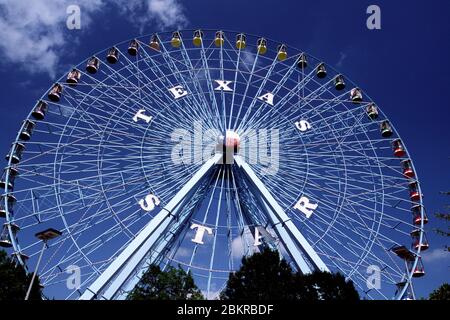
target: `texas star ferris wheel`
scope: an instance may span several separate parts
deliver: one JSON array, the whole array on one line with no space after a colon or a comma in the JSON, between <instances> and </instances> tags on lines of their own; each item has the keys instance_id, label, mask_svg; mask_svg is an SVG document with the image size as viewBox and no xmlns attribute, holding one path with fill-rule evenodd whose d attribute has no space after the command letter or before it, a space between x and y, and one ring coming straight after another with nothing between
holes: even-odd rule
<instances>
[{"instance_id":1,"label":"texas star ferris wheel","mask_svg":"<svg viewBox=\"0 0 450 320\"><path fill-rule=\"evenodd\" d=\"M9 152L1 181L0 217L3 221L0 245L7 248L20 264L33 271L42 252L42 261L37 272L48 296L63 299L124 299L150 264L177 265L191 271L197 284L207 298L215 298L227 281L229 273L240 268L241 258L268 246L278 250L294 269L307 273L317 269L340 272L353 281L361 296L374 299L409 299L415 297L412 282L425 274L420 255L428 246L424 231L427 220L417 175L404 143L388 119L363 90L325 63L288 45L260 37L240 33L209 30L184 30L171 33L159 33L119 43L84 60L54 84L37 102L22 125ZM41 251L41 241L33 236L47 227L62 232L59 237L46 243L47 250ZM80 285L74 288L67 285L67 270L75 266L80 270ZM368 286L369 270L378 270L381 276L379 285Z\"/></svg>"}]
</instances>

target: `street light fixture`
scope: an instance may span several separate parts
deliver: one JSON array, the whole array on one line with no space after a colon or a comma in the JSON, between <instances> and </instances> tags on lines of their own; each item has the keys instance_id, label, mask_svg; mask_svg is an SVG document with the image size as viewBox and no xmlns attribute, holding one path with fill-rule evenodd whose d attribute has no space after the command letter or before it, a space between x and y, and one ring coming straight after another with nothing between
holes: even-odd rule
<instances>
[{"instance_id":1,"label":"street light fixture","mask_svg":"<svg viewBox=\"0 0 450 320\"><path fill-rule=\"evenodd\" d=\"M50 228L43 231L36 233L35 236L37 238L43 242L43 244L37 263L36 267L34 272L28 289L24 300L28 300L34 281L37 272L46 246L48 241L58 237L62 235L62 232L52 228Z\"/></svg>"}]
</instances>

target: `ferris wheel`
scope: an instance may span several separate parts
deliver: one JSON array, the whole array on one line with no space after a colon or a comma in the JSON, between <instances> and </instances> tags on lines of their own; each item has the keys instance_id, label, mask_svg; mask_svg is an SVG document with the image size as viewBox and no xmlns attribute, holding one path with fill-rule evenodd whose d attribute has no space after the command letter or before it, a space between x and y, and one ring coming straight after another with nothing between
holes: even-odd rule
<instances>
[{"instance_id":1,"label":"ferris wheel","mask_svg":"<svg viewBox=\"0 0 450 320\"><path fill-rule=\"evenodd\" d=\"M317 270L340 272L353 282L362 297L374 299L414 299L413 281L425 274L420 253L429 247L423 228L427 221L416 171L403 141L390 121L364 91L324 62L291 46L262 37L229 31L185 30L171 33L159 33L119 43L84 60L56 82L37 102L23 123L6 157L7 161L1 180L0 217L3 221L0 245L7 248L20 264L38 273L46 296L61 299L124 299L150 264L180 266L191 273L206 298L214 299L224 286L230 273L238 269L242 258L266 247L277 249L296 271L307 273ZM68 285L67 280L74 267L79 269L80 282L76 287ZM380 280L372 283L367 279L378 271Z\"/></svg>"}]
</instances>

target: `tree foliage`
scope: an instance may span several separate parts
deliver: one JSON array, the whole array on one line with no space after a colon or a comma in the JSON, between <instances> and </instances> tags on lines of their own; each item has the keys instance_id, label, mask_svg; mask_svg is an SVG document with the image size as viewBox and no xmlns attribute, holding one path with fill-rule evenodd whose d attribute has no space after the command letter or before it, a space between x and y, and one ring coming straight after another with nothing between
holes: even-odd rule
<instances>
[{"instance_id":1,"label":"tree foliage","mask_svg":"<svg viewBox=\"0 0 450 320\"><path fill-rule=\"evenodd\" d=\"M159 266L151 265L132 292L127 297L128 300L200 300L204 298L195 284L190 272L186 273L181 267L176 268L169 266L166 271L162 271Z\"/></svg>"},{"instance_id":2,"label":"tree foliage","mask_svg":"<svg viewBox=\"0 0 450 320\"><path fill-rule=\"evenodd\" d=\"M268 300L285 300L289 298L292 284L292 270L285 260L280 261L278 253L268 249L260 253L256 253L249 257L244 257L240 269L236 273L231 273L226 287L221 294L221 299L226 300L240 300L245 299Z\"/></svg>"},{"instance_id":3,"label":"tree foliage","mask_svg":"<svg viewBox=\"0 0 450 320\"><path fill-rule=\"evenodd\" d=\"M449 237L450 235L450 224L449 226L450 218L450 213L446 212L437 212L439 213L435 213L435 217L440 220L447 224L447 229L439 228L434 229L435 232L440 235L445 237ZM446 245L445 247L447 251L450 251L450 246ZM441 192L441 193L446 195L450 195L450 192ZM446 206L446 210L450 208L450 206Z\"/></svg>"},{"instance_id":4,"label":"tree foliage","mask_svg":"<svg viewBox=\"0 0 450 320\"><path fill-rule=\"evenodd\" d=\"M429 300L450 300L450 286L448 283L444 283L438 288L432 292L429 296Z\"/></svg>"},{"instance_id":5,"label":"tree foliage","mask_svg":"<svg viewBox=\"0 0 450 320\"><path fill-rule=\"evenodd\" d=\"M4 250L0 250L0 301L13 300L24 300L27 291L31 281L32 274L26 272L22 266L14 262L7 254ZM30 295L29 300L41 300L41 289L39 285L39 279L36 275Z\"/></svg>"},{"instance_id":6,"label":"tree foliage","mask_svg":"<svg viewBox=\"0 0 450 320\"><path fill-rule=\"evenodd\" d=\"M280 260L277 252L269 249L265 249L260 253L256 253L252 256L243 258L241 267L237 272L230 274L226 287L221 294L221 299L226 300L242 300L246 299L267 300L302 300L306 301L329 300L359 300L359 296L351 281L346 281L343 275L317 271L307 275L299 273L294 273L288 264L284 259Z\"/></svg>"}]
</instances>

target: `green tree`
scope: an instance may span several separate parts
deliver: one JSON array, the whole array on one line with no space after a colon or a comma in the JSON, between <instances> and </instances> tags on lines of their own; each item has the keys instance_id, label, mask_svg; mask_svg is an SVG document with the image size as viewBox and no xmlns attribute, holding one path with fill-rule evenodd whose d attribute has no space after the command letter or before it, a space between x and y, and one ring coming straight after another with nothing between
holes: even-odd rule
<instances>
[{"instance_id":1,"label":"green tree","mask_svg":"<svg viewBox=\"0 0 450 320\"><path fill-rule=\"evenodd\" d=\"M450 235L450 224L449 226L450 218L450 213L446 212L437 212L439 213L435 213L435 217L439 219L444 221L447 225L447 229L438 228L434 229L435 232L440 235L445 237L449 237ZM447 251L450 251L450 248L447 244L445 247ZM450 192L442 192L442 194L449 195L450 195ZM447 204L446 209L448 209L450 208Z\"/></svg>"},{"instance_id":2,"label":"green tree","mask_svg":"<svg viewBox=\"0 0 450 320\"><path fill-rule=\"evenodd\" d=\"M349 301L359 300L359 295L351 281L347 281L343 275L339 273L333 273L318 271L316 271L310 274L306 275L298 273L295 276L295 286L296 290L294 290L295 298L301 300L345 300Z\"/></svg>"},{"instance_id":3,"label":"green tree","mask_svg":"<svg viewBox=\"0 0 450 320\"><path fill-rule=\"evenodd\" d=\"M262 252L253 254L252 256L243 258L241 267L237 272L230 274L226 287L221 294L221 299L226 300L242 300L246 299L267 300L303 300L307 301L326 300L358 300L359 296L351 281L346 281L344 277L339 273L335 274L317 271L307 275L299 273L294 273L288 264L284 259L280 260L278 252L266 248Z\"/></svg>"},{"instance_id":4,"label":"green tree","mask_svg":"<svg viewBox=\"0 0 450 320\"><path fill-rule=\"evenodd\" d=\"M429 296L429 300L450 300L450 286L448 283L444 283L438 288L432 292Z\"/></svg>"},{"instance_id":5,"label":"green tree","mask_svg":"<svg viewBox=\"0 0 450 320\"><path fill-rule=\"evenodd\" d=\"M293 282L292 269L284 259L280 261L278 252L266 249L260 253L256 253L249 257L243 257L240 269L236 272L230 274L226 287L221 294L221 299L226 300L240 300L245 299L268 300L288 300L292 293L291 290Z\"/></svg>"},{"instance_id":6,"label":"green tree","mask_svg":"<svg viewBox=\"0 0 450 320\"><path fill-rule=\"evenodd\" d=\"M32 278L32 274L26 272L23 267L14 262L7 254L4 250L0 250L0 301L11 300L24 300L28 288ZM41 300L42 298L41 288L39 284L39 279L36 275L30 295L29 300Z\"/></svg>"},{"instance_id":7,"label":"green tree","mask_svg":"<svg viewBox=\"0 0 450 320\"><path fill-rule=\"evenodd\" d=\"M127 298L129 300L200 300L204 298L195 284L190 272L186 273L181 267L176 268L169 266L166 271L162 271L159 266L151 265L139 282Z\"/></svg>"}]
</instances>

